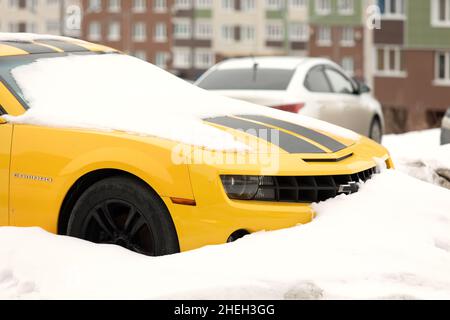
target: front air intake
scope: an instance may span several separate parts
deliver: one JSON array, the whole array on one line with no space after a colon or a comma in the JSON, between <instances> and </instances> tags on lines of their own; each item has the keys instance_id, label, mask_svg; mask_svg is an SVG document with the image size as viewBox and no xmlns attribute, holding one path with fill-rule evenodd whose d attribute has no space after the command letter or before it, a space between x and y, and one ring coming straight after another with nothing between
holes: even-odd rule
<instances>
[{"instance_id":1,"label":"front air intake","mask_svg":"<svg viewBox=\"0 0 450 320\"><path fill-rule=\"evenodd\" d=\"M349 175L306 176L266 176L261 178L258 190L256 194L252 200L259 201L287 202L300 203L313 203L327 200L341 194L350 194L359 191L359 183L368 181L377 171L375 167L370 169Z\"/></svg>"}]
</instances>

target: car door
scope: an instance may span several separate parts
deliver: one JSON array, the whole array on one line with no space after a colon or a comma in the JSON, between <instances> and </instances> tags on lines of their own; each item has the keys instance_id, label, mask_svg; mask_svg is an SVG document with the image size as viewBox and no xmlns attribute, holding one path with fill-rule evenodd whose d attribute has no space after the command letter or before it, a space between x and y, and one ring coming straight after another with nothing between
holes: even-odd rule
<instances>
[{"instance_id":1,"label":"car door","mask_svg":"<svg viewBox=\"0 0 450 320\"><path fill-rule=\"evenodd\" d=\"M322 108L321 118L324 120L352 130L366 136L368 132L368 114L366 109L363 105L356 83L349 78L340 70L332 66L324 66L323 70L329 82L333 92L328 97L332 99L332 103L329 103L326 108Z\"/></svg>"},{"instance_id":2,"label":"car door","mask_svg":"<svg viewBox=\"0 0 450 320\"><path fill-rule=\"evenodd\" d=\"M307 91L303 97L308 107L304 110L303 114L327 121L325 118L330 110L335 110L335 101L333 91L330 83L324 72L325 65L317 65L310 69L305 76L304 85ZM331 117L327 117L328 121L332 118Z\"/></svg>"},{"instance_id":3,"label":"car door","mask_svg":"<svg viewBox=\"0 0 450 320\"><path fill-rule=\"evenodd\" d=\"M13 126L5 122L1 117L5 112L4 108L0 106L0 226L4 226L9 225L9 189L10 167L10 156L12 136ZM0 103L1 101L1 95L0 97Z\"/></svg>"}]
</instances>

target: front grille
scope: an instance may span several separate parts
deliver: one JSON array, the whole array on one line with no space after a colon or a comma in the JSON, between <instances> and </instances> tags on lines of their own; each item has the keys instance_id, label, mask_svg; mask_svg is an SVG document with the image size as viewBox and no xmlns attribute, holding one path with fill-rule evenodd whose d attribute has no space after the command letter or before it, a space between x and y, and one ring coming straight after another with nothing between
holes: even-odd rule
<instances>
[{"instance_id":1,"label":"front grille","mask_svg":"<svg viewBox=\"0 0 450 320\"><path fill-rule=\"evenodd\" d=\"M365 182L372 178L373 175L377 173L377 169L375 167L358 173L349 175L315 176L268 176L261 178L260 186L254 200L261 201L291 202L300 203L310 203L324 201L335 197L340 194L350 194L358 191L360 181Z\"/></svg>"}]
</instances>

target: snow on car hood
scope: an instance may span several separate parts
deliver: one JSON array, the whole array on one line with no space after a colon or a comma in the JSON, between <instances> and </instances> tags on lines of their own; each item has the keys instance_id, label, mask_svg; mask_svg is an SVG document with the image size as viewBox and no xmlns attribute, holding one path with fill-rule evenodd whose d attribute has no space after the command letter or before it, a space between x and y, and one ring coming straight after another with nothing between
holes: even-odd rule
<instances>
[{"instance_id":1,"label":"snow on car hood","mask_svg":"<svg viewBox=\"0 0 450 320\"><path fill-rule=\"evenodd\" d=\"M52 58L42 58L30 64L18 67L12 70L12 74L30 107L26 113L18 117L6 116L9 122L47 126L125 131L131 133L158 137L215 150L242 150L248 147L236 141L233 135L205 123L202 119L212 117L243 114L262 115L274 117L315 129L328 132L334 135L353 140L358 140L359 136L351 131L317 120L223 97L196 87L151 64L129 56L117 54L74 56Z\"/></svg>"}]
</instances>

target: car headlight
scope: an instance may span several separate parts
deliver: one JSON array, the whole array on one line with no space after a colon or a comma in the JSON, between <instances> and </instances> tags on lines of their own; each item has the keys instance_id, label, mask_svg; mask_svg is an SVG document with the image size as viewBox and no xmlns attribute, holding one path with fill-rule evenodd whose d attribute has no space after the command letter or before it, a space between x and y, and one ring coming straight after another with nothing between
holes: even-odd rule
<instances>
[{"instance_id":1,"label":"car headlight","mask_svg":"<svg viewBox=\"0 0 450 320\"><path fill-rule=\"evenodd\" d=\"M239 200L252 200L256 195L258 191L260 184L261 177L256 176L230 175L222 175L221 178L224 187L227 194L230 199Z\"/></svg>"}]
</instances>

